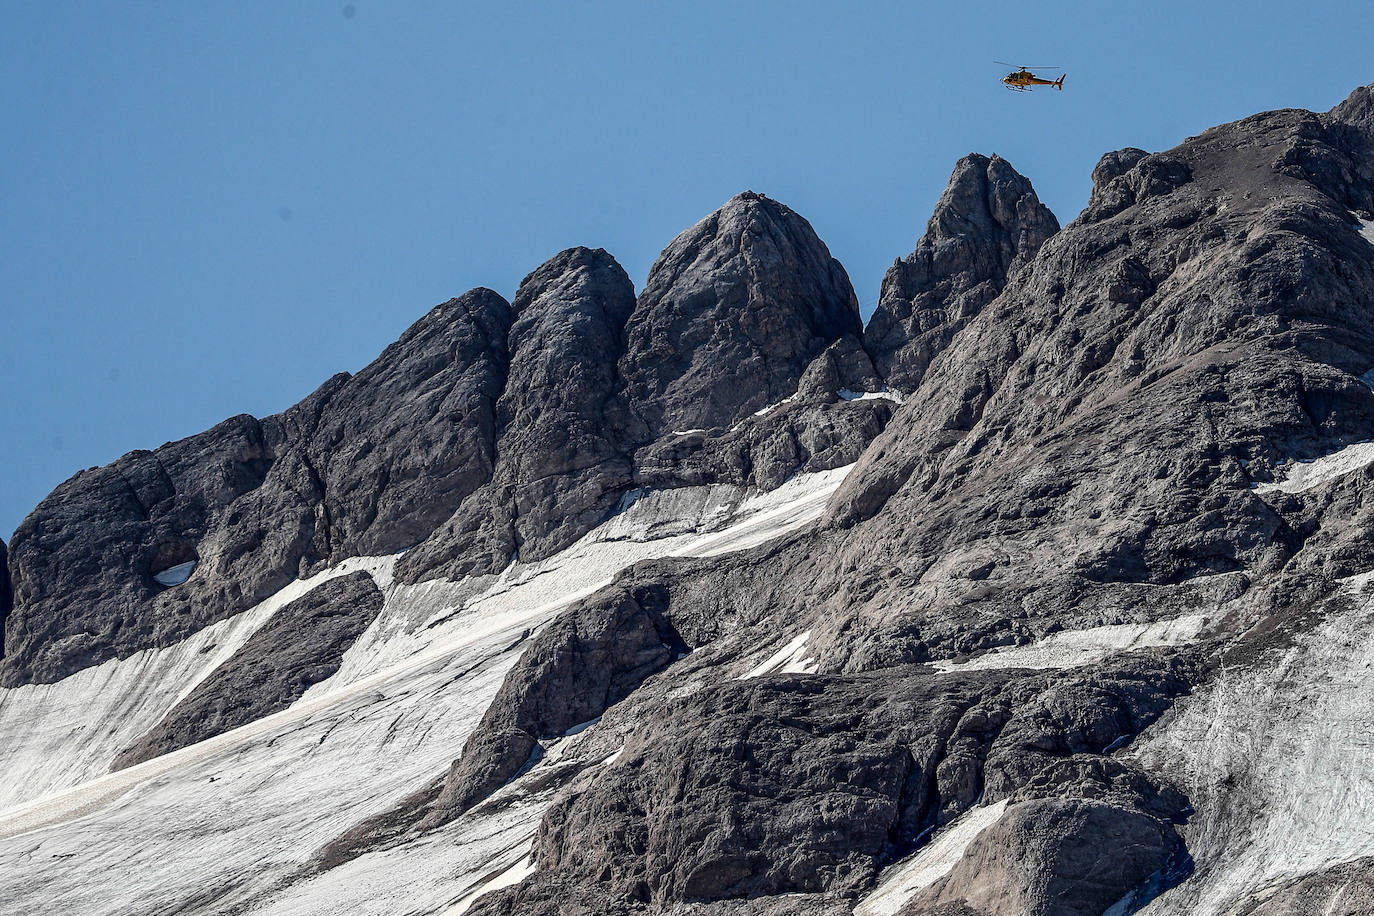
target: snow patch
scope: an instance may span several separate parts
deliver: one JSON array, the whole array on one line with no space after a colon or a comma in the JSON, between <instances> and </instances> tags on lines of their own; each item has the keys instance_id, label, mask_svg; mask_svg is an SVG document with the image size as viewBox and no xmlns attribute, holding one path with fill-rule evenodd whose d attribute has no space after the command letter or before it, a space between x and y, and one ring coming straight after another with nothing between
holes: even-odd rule
<instances>
[{"instance_id":1,"label":"snow patch","mask_svg":"<svg viewBox=\"0 0 1374 916\"><path fill-rule=\"evenodd\" d=\"M885 388L877 392L858 392L848 389L842 389L837 393L845 401L879 399L887 399L899 405L906 403L904 397L896 392Z\"/></svg>"},{"instance_id":2,"label":"snow patch","mask_svg":"<svg viewBox=\"0 0 1374 916\"><path fill-rule=\"evenodd\" d=\"M534 873L536 868L532 852L480 886L460 900L457 904L444 912L441 916L462 916L478 898L491 891L517 884Z\"/></svg>"},{"instance_id":3,"label":"snow patch","mask_svg":"<svg viewBox=\"0 0 1374 916\"><path fill-rule=\"evenodd\" d=\"M772 404L764 407L754 412L753 416L757 417L764 416L781 406L795 400L796 394L790 396Z\"/></svg>"},{"instance_id":4,"label":"snow patch","mask_svg":"<svg viewBox=\"0 0 1374 916\"><path fill-rule=\"evenodd\" d=\"M1196 638L1208 621L1208 615L1194 614L1166 621L1151 623L1109 625L1082 630L1058 632L1028 645L995 650L962 662L943 660L932 664L942 672L1013 668L1059 669L1095 663L1115 653L1135 649L1185 644Z\"/></svg>"},{"instance_id":5,"label":"snow patch","mask_svg":"<svg viewBox=\"0 0 1374 916\"><path fill-rule=\"evenodd\" d=\"M1361 219L1357 215L1356 219L1359 225L1359 234L1372 245L1374 245L1374 221Z\"/></svg>"},{"instance_id":6,"label":"snow patch","mask_svg":"<svg viewBox=\"0 0 1374 916\"><path fill-rule=\"evenodd\" d=\"M198 564L197 560L193 560L170 567L154 574L153 578L158 584L168 587L178 586L187 582Z\"/></svg>"},{"instance_id":7,"label":"snow patch","mask_svg":"<svg viewBox=\"0 0 1374 916\"><path fill-rule=\"evenodd\" d=\"M973 808L950 823L927 844L910 856L888 867L881 873L877 887L854 908L854 916L893 916L919 891L941 879L951 871L977 836L1001 818L1007 805L1005 799L994 804Z\"/></svg>"},{"instance_id":8,"label":"snow patch","mask_svg":"<svg viewBox=\"0 0 1374 916\"><path fill-rule=\"evenodd\" d=\"M750 679L773 673L814 673L816 669L815 660L808 660L803 656L811 634L809 630L798 635L767 659L743 675L741 679Z\"/></svg>"},{"instance_id":9,"label":"snow patch","mask_svg":"<svg viewBox=\"0 0 1374 916\"><path fill-rule=\"evenodd\" d=\"M573 726L564 732L563 737L572 737L577 735L600 722L601 717L598 716L590 720Z\"/></svg>"},{"instance_id":10,"label":"snow patch","mask_svg":"<svg viewBox=\"0 0 1374 916\"><path fill-rule=\"evenodd\" d=\"M390 583L395 557L354 558L310 578L295 581L251 609L206 627L174 646L140 651L122 660L113 659L50 684L33 684L0 690L0 773L0 811L101 776L118 753L131 745L234 653L278 610L330 579L364 569L383 587Z\"/></svg>"},{"instance_id":11,"label":"snow patch","mask_svg":"<svg viewBox=\"0 0 1374 916\"><path fill-rule=\"evenodd\" d=\"M311 688L302 700L314 698L455 638L468 638L480 631L509 626L537 627L559 610L609 584L620 571L642 560L664 557L710 556L751 548L801 528L819 518L829 497L854 465L797 476L767 494L727 485L648 491L627 508L554 557L536 563L512 565L499 576L458 583L439 580L393 588L373 624L345 654L337 674Z\"/></svg>"},{"instance_id":12,"label":"snow patch","mask_svg":"<svg viewBox=\"0 0 1374 916\"><path fill-rule=\"evenodd\" d=\"M1313 460L1299 461L1290 467L1282 480L1271 483L1251 485L1254 492L1261 494L1277 491L1292 494L1304 492L1336 478L1374 463L1374 442L1362 442L1349 445L1333 453Z\"/></svg>"}]
</instances>

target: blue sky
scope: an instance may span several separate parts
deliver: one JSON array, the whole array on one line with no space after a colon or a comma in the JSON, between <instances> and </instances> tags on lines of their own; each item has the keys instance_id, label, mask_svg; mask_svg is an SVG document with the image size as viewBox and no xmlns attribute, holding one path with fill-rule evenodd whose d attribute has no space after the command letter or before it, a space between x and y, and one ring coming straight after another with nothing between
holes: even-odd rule
<instances>
[{"instance_id":1,"label":"blue sky","mask_svg":"<svg viewBox=\"0 0 1374 916\"><path fill-rule=\"evenodd\" d=\"M521 277L559 250L578 243L610 249L640 286L656 254L680 231L747 187L780 199L808 218L848 270L868 316L886 266L912 249L959 155L997 152L1030 178L1063 223L1086 204L1090 170L1102 152L1127 145L1163 150L1214 124L1279 106L1325 110L1374 77L1373 29L1360 4L1345 2L966 3L662 2L58 2L4 2L0 58L0 531L5 537L49 490L78 470L197 432L235 413L272 414L301 398L337 370L358 370L432 305L482 284L511 297ZM1065 92L1007 93L995 59L1066 68Z\"/></svg>"}]
</instances>

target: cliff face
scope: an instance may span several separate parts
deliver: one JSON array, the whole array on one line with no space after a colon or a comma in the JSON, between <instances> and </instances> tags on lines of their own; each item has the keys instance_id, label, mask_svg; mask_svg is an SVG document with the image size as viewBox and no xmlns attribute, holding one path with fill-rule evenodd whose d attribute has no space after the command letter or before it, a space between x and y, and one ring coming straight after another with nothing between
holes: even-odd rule
<instances>
[{"instance_id":1,"label":"cliff face","mask_svg":"<svg viewBox=\"0 0 1374 916\"><path fill-rule=\"evenodd\" d=\"M507 376L506 335L511 322L508 303L490 290L476 290L434 308L357 376L338 375L289 411L261 420L241 415L197 436L126 456L110 466L79 473L42 502L15 532L9 556L16 602L4 621L6 640L0 683L51 682L112 658L173 642L255 605L301 576L346 557L400 551L423 539L492 474L496 403ZM169 587L159 575L194 562L189 579Z\"/></svg>"},{"instance_id":2,"label":"cliff face","mask_svg":"<svg viewBox=\"0 0 1374 916\"><path fill-rule=\"evenodd\" d=\"M972 154L959 161L915 251L895 263L884 278L879 303L865 331L865 342L878 368L891 385L905 391L914 390L934 358L978 312L1001 292L1011 274L1030 262L1043 243L1060 228L1055 216L1039 201L1029 181L1002 159Z\"/></svg>"},{"instance_id":3,"label":"cliff face","mask_svg":"<svg viewBox=\"0 0 1374 916\"><path fill-rule=\"evenodd\" d=\"M832 342L861 332L857 300L843 267L835 261L804 219L778 202L748 191L732 199L720 210L676 238L655 263L627 329L628 350L620 366L630 404L654 438L666 432L729 426L793 394L806 366Z\"/></svg>"},{"instance_id":4,"label":"cliff face","mask_svg":"<svg viewBox=\"0 0 1374 916\"><path fill-rule=\"evenodd\" d=\"M118 761L117 787L143 787L101 815L58 798L33 817L72 842L139 834L174 862L177 837L224 846L215 865L138 866L138 879L186 912L326 912L339 898L438 913L710 913L1007 914L1364 912L1374 849L1365 734L1374 615L1366 584L1374 564L1374 86L1323 114L1279 110L1217 127L1161 154L1126 148L1101 157L1087 209L1062 229L1023 176L998 157L961 159L915 251L888 271L878 312L864 330L845 274L800 215L756 193L740 195L669 244L639 296L608 252L569 248L525 278L511 305L482 289L436 308L357 377L342 376L278 417L233 419L200 436L76 476L35 509L9 546L14 602L5 612L5 684L0 729L10 768L68 787ZM9 843L34 823L0 818L0 863L12 867L20 898L82 900L80 869L55 872ZM219 828L201 834L178 812L209 797L225 802ZM108 721L83 737L49 742L45 716Z\"/></svg>"}]
</instances>

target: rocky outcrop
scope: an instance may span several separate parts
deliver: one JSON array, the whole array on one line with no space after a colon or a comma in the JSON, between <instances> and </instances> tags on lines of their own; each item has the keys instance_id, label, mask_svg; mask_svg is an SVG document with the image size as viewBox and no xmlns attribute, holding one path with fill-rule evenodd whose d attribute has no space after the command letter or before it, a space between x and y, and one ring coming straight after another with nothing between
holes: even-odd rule
<instances>
[{"instance_id":1,"label":"rocky outcrop","mask_svg":"<svg viewBox=\"0 0 1374 916\"><path fill-rule=\"evenodd\" d=\"M306 471L314 468L322 491L315 530L322 562L334 563L351 556L389 554L416 545L452 515L457 506L491 476L496 428L495 403L507 385L507 337L513 315L505 299L490 290L477 289L434 308L358 374L342 382L316 413L308 401L282 416L286 439L296 442Z\"/></svg>"},{"instance_id":2,"label":"rocky outcrop","mask_svg":"<svg viewBox=\"0 0 1374 916\"><path fill-rule=\"evenodd\" d=\"M513 303L514 320L509 333L510 369L506 387L496 406L497 440L495 466L490 480L466 500L455 516L402 562L401 575L413 579L500 570L516 556L525 561L539 560L563 548L606 518L632 481L630 446L639 428L626 428L631 419L617 395L616 362L624 351L624 326L635 305L633 286L621 266L606 251L575 248L560 253L524 279Z\"/></svg>"},{"instance_id":3,"label":"rocky outcrop","mask_svg":"<svg viewBox=\"0 0 1374 916\"><path fill-rule=\"evenodd\" d=\"M511 315L503 298L481 288L435 308L357 376L338 375L297 406L262 421L241 415L196 436L125 456L108 467L84 471L59 487L21 524L9 546L15 606L5 619L5 654L0 683L52 682L86 666L174 641L262 601L302 574L347 556L396 552L423 539L491 476L496 406L506 375L505 338ZM162 572L195 563L189 579L171 586L158 580Z\"/></svg>"},{"instance_id":4,"label":"rocky outcrop","mask_svg":"<svg viewBox=\"0 0 1374 916\"><path fill-rule=\"evenodd\" d=\"M748 191L731 199L725 206L676 238L657 259L626 330L627 351L619 367L630 407L647 427L646 440L677 431L729 427L759 410L793 395L804 370L826 347L846 335L860 336L858 303L846 273L803 218L780 203Z\"/></svg>"},{"instance_id":5,"label":"rocky outcrop","mask_svg":"<svg viewBox=\"0 0 1374 916\"><path fill-rule=\"evenodd\" d=\"M520 660L447 775L444 787L427 816L427 826L436 826L456 818L504 784L526 763L541 738L558 738L573 727L596 718L689 648L664 615L667 598L662 587L639 588L620 586L598 594L544 630Z\"/></svg>"},{"instance_id":6,"label":"rocky outcrop","mask_svg":"<svg viewBox=\"0 0 1374 916\"><path fill-rule=\"evenodd\" d=\"M809 473L850 465L885 426L900 401L896 396L886 393L859 341L847 336L828 347L805 369L795 394L781 404L763 410L728 429L701 429L666 435L635 453L637 486L660 488L726 483L772 490L799 472Z\"/></svg>"},{"instance_id":7,"label":"rocky outcrop","mask_svg":"<svg viewBox=\"0 0 1374 916\"><path fill-rule=\"evenodd\" d=\"M1150 801L1122 809L1122 817L1161 838L1166 861L1179 844L1171 822L1185 807L1178 793L1155 785L1136 768L1101 755L1150 723L1184 684L1171 662L1145 657L1101 674L1100 688L1134 710L1135 716L1102 719L1109 727L1083 727L1076 701L1044 675L1013 670L940 678L900 668L855 678L776 677L720 683L682 696L665 687L638 700L631 738L612 766L598 770L546 814L537 843L538 873L519 889L491 897L478 912L558 912L541 904L551 887L595 883L611 897L655 905L803 893L851 896L870 884L879 866L906 854L928 831L984 800L1078 798L1081 810L1093 812L1092 839L1103 856L1128 850L1098 816L1115 798ZM1032 778L1016 786L985 783L986 766L1005 776L1009 757L1040 753L1073 778ZM1019 743L1008 731L1018 719L1035 719L1040 736L1035 749ZM1109 904L1140 882L1125 883ZM1105 888L1120 884L1095 872Z\"/></svg>"},{"instance_id":8,"label":"rocky outcrop","mask_svg":"<svg viewBox=\"0 0 1374 916\"><path fill-rule=\"evenodd\" d=\"M1182 844L1169 825L1129 809L1094 801L1048 798L1011 805L997 822L979 834L949 874L900 910L898 916L935 916L949 913L951 904L967 916L1099 916L1156 873L1164 871Z\"/></svg>"},{"instance_id":9,"label":"rocky outcrop","mask_svg":"<svg viewBox=\"0 0 1374 916\"><path fill-rule=\"evenodd\" d=\"M863 336L877 368L889 385L906 392L915 389L932 361L962 328L1002 291L1009 275L1029 263L1044 242L1060 229L1057 219L1038 199L1030 182L1001 158L970 154L959 161L915 251L889 268L882 285L880 300Z\"/></svg>"},{"instance_id":10,"label":"rocky outcrop","mask_svg":"<svg viewBox=\"0 0 1374 916\"><path fill-rule=\"evenodd\" d=\"M344 654L373 621L382 608L383 596L368 573L358 572L324 582L276 613L233 655L181 700L156 726L116 758L110 769L118 770L220 734L286 708L313 686L338 671Z\"/></svg>"}]
</instances>

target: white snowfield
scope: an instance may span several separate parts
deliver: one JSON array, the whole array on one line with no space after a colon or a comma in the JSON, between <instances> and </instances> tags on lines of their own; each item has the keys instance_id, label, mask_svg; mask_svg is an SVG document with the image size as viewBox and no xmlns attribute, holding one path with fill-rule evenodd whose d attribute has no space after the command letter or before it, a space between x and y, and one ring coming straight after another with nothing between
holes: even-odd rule
<instances>
[{"instance_id":1,"label":"white snowfield","mask_svg":"<svg viewBox=\"0 0 1374 916\"><path fill-rule=\"evenodd\" d=\"M354 558L309 579L297 580L249 611L207 627L175 646L139 652L123 660L112 660L73 675L56 684L34 684L0 691L0 812L17 804L102 776L115 756L145 733L197 685L237 651L254 631L278 610L328 579L365 569L381 582L389 584L394 558Z\"/></svg>"},{"instance_id":2,"label":"white snowfield","mask_svg":"<svg viewBox=\"0 0 1374 916\"><path fill-rule=\"evenodd\" d=\"M1359 225L1359 232L1362 237L1374 245L1374 221L1366 220L1356 216L1356 219Z\"/></svg>"},{"instance_id":3,"label":"white snowfield","mask_svg":"<svg viewBox=\"0 0 1374 916\"><path fill-rule=\"evenodd\" d=\"M1209 622L1206 614L1192 614L1166 621L1101 626L1084 630L1058 632L1026 645L999 649L960 662L944 660L933 663L934 667L943 672L1014 668L1057 669L1093 664L1117 653L1141 648L1180 645L1192 642Z\"/></svg>"},{"instance_id":4,"label":"white snowfield","mask_svg":"<svg viewBox=\"0 0 1374 916\"><path fill-rule=\"evenodd\" d=\"M814 673L818 667L815 660L806 658L806 647L811 635L809 629L794 638L771 656L743 675L741 679L751 679L772 673Z\"/></svg>"},{"instance_id":5,"label":"white snowfield","mask_svg":"<svg viewBox=\"0 0 1374 916\"><path fill-rule=\"evenodd\" d=\"M366 855L315 876L301 870L319 848L361 820L387 810L446 771L517 658L526 637L573 601L595 591L633 561L661 556L709 556L754 546L815 521L850 467L796 477L768 494L722 486L649 493L558 556L474 581L397 585L389 575L396 558L361 558L292 586L267 602L178 644L103 665L57 683L0 691L0 785L8 802L0 818L0 911L97 914L193 913L350 914L440 914L468 903L481 886L518 874L533 832L555 789L524 791L525 778L501 790L501 800L407 845ZM331 679L316 685L288 709L211 739L113 774L101 775L113 757L150 727L285 604L327 578L360 568L370 571L386 595L386 605ZM585 732L559 739L531 773L562 765ZM614 766L614 754L597 765Z\"/></svg>"},{"instance_id":6,"label":"white snowfield","mask_svg":"<svg viewBox=\"0 0 1374 916\"><path fill-rule=\"evenodd\" d=\"M961 815L936 834L931 841L906 858L889 866L882 872L877 887L855 907L854 916L894 916L916 893L947 875L963 856L968 847L982 832L1000 819L1008 805L1005 799L994 804L976 807Z\"/></svg>"},{"instance_id":7,"label":"white snowfield","mask_svg":"<svg viewBox=\"0 0 1374 916\"><path fill-rule=\"evenodd\" d=\"M842 388L837 394L843 399L848 401L859 400L886 399L900 405L905 403L905 397L891 389L886 388L877 392L860 392Z\"/></svg>"},{"instance_id":8,"label":"white snowfield","mask_svg":"<svg viewBox=\"0 0 1374 916\"><path fill-rule=\"evenodd\" d=\"M1256 493L1282 492L1292 494L1305 492L1351 472L1362 468L1374 462L1374 442L1362 442L1349 445L1329 455L1308 461L1299 461L1290 466L1283 479L1272 483L1258 484L1252 486Z\"/></svg>"},{"instance_id":9,"label":"white snowfield","mask_svg":"<svg viewBox=\"0 0 1374 916\"><path fill-rule=\"evenodd\" d=\"M1240 898L1315 871L1374 854L1374 646L1374 573L1346 580L1346 592L1356 599L1287 649L1275 649L1260 665L1224 671L1214 683L1183 699L1126 752L1153 770L1180 781L1197 811L1181 831L1196 865L1196 874L1140 911L1151 916L1228 914Z\"/></svg>"}]
</instances>

